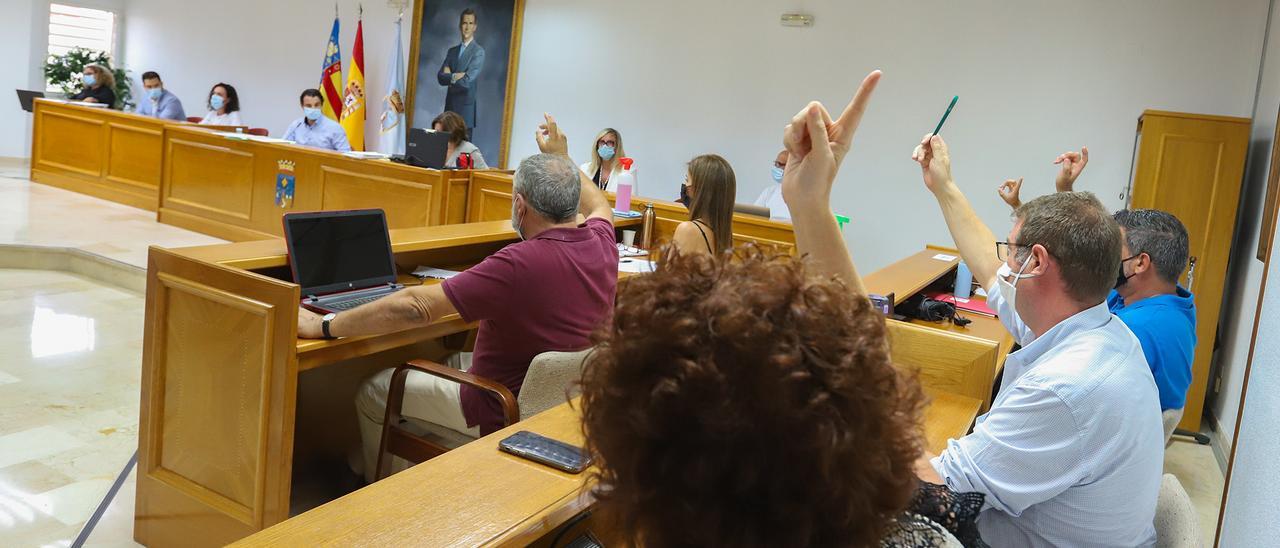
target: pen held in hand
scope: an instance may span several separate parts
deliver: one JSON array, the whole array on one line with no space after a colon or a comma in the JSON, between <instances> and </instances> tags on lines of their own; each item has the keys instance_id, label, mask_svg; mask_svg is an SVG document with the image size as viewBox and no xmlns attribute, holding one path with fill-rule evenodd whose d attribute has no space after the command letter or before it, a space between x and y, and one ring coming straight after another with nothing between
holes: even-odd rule
<instances>
[{"instance_id":1,"label":"pen held in hand","mask_svg":"<svg viewBox=\"0 0 1280 548\"><path fill-rule=\"evenodd\" d=\"M958 95L955 95L949 104L945 112L932 134L933 135L937 135L945 123L949 115L956 104L958 100Z\"/></svg>"}]
</instances>

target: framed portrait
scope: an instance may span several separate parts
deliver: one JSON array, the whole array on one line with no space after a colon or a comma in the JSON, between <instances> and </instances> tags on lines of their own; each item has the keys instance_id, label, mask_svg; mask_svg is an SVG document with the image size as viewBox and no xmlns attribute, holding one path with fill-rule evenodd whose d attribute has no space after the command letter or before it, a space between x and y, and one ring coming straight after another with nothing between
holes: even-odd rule
<instances>
[{"instance_id":1,"label":"framed portrait","mask_svg":"<svg viewBox=\"0 0 1280 548\"><path fill-rule=\"evenodd\" d=\"M1256 257L1259 261L1266 262L1270 256L1278 218L1280 214L1280 115L1278 115L1275 135L1273 139L1272 151L1261 221L1261 230Z\"/></svg>"},{"instance_id":2,"label":"framed portrait","mask_svg":"<svg viewBox=\"0 0 1280 548\"><path fill-rule=\"evenodd\" d=\"M407 115L409 127L430 128L433 120L448 110L461 116L469 131L469 140L477 146L489 167L506 168L514 103L524 0L424 0L415 3L411 37Z\"/></svg>"}]
</instances>

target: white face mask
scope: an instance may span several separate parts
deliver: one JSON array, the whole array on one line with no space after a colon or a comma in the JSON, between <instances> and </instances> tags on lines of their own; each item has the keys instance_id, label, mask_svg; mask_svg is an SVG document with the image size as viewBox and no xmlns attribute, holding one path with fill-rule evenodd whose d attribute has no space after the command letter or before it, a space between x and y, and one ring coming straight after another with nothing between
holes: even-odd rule
<instances>
[{"instance_id":1,"label":"white face mask","mask_svg":"<svg viewBox=\"0 0 1280 548\"><path fill-rule=\"evenodd\" d=\"M512 206L511 223L513 228L521 240L525 240L522 231L522 227L520 223L520 219L518 215L517 204L515 198L512 201Z\"/></svg>"},{"instance_id":2,"label":"white face mask","mask_svg":"<svg viewBox=\"0 0 1280 548\"><path fill-rule=\"evenodd\" d=\"M1036 277L1037 275L1023 273L1031 261L1029 256L1015 275L1007 262L1001 265L997 271L997 283L1001 291L1001 295L1008 304L1016 310L1016 290L1017 280ZM1011 277L1012 281L1008 281Z\"/></svg>"}]
</instances>

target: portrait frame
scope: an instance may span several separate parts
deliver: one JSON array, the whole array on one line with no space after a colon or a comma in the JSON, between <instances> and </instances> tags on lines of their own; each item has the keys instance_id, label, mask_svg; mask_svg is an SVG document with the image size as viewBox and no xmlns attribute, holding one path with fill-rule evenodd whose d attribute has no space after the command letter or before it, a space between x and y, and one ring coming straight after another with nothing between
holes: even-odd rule
<instances>
[{"instance_id":1,"label":"portrait frame","mask_svg":"<svg viewBox=\"0 0 1280 548\"><path fill-rule=\"evenodd\" d=\"M498 157L488 161L489 166L501 169L507 169L511 133L515 102L523 22L524 0L510 0L513 11L503 99L501 125L499 134ZM441 0L422 0L414 3L411 32L409 63L406 86L406 122L409 128L415 127L415 115L417 110L418 88L420 73L419 67L423 64L422 33L424 10L427 3L439 3ZM473 0L474 3L498 0Z\"/></svg>"}]
</instances>

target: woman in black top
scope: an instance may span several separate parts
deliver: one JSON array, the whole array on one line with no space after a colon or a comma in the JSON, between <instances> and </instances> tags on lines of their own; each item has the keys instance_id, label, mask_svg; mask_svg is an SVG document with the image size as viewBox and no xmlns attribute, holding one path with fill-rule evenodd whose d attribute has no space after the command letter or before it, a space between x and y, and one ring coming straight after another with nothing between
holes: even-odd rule
<instances>
[{"instance_id":1,"label":"woman in black top","mask_svg":"<svg viewBox=\"0 0 1280 548\"><path fill-rule=\"evenodd\" d=\"M84 67L82 81L84 85L80 92L70 97L70 100L104 104L110 107L114 106L116 99L115 93L113 89L115 84L114 77L110 71L106 70L103 66L96 64L89 64Z\"/></svg>"}]
</instances>

